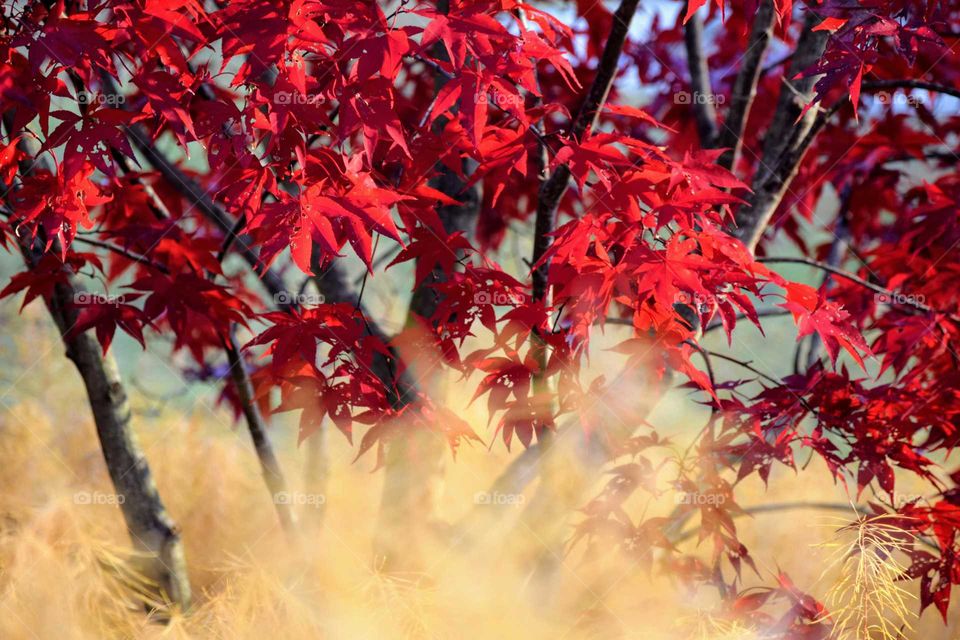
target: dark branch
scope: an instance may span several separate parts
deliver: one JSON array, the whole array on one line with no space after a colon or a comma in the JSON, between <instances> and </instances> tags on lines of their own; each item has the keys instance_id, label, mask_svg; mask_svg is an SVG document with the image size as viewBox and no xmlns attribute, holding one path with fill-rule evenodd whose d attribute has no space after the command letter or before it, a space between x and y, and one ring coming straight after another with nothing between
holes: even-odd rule
<instances>
[{"instance_id":1,"label":"dark branch","mask_svg":"<svg viewBox=\"0 0 960 640\"><path fill-rule=\"evenodd\" d=\"M77 236L75 241L101 248L121 256L135 263L147 265L163 273L170 273L166 266L152 261L148 258L142 255L137 254L111 243Z\"/></svg>"},{"instance_id":2,"label":"dark branch","mask_svg":"<svg viewBox=\"0 0 960 640\"><path fill-rule=\"evenodd\" d=\"M741 207L736 214L736 235L753 251L783 196L813 138L808 133L815 135L826 123L828 116L814 108L803 111L812 98L814 77L791 80L798 74L806 70L822 55L826 41L826 32L813 30L820 20L812 11L808 16L789 65L771 124L765 135L763 151L754 178L748 204Z\"/></svg>"},{"instance_id":3,"label":"dark branch","mask_svg":"<svg viewBox=\"0 0 960 640\"><path fill-rule=\"evenodd\" d=\"M684 27L684 38L690 77L690 84L693 95L690 102L693 109L700 141L704 148L714 147L718 135L717 124L717 114L712 97L712 88L710 83L708 62L703 43L703 23L699 13L694 13Z\"/></svg>"},{"instance_id":4,"label":"dark branch","mask_svg":"<svg viewBox=\"0 0 960 640\"><path fill-rule=\"evenodd\" d=\"M718 163L729 170L734 167L739 156L746 123L755 96L762 69L761 63L772 36L775 14L773 0L761 0L755 16L746 50L740 64L740 69L735 79L729 108L722 128L718 137L716 147L727 148Z\"/></svg>"},{"instance_id":5,"label":"dark branch","mask_svg":"<svg viewBox=\"0 0 960 640\"><path fill-rule=\"evenodd\" d=\"M902 79L890 79L865 82L862 83L861 90L869 92L881 91L885 89L911 89L926 90L955 97L960 99L960 89L937 83L918 80Z\"/></svg>"},{"instance_id":6,"label":"dark branch","mask_svg":"<svg viewBox=\"0 0 960 640\"><path fill-rule=\"evenodd\" d=\"M794 128L781 155L767 171L766 161L754 180L753 192L748 199L748 203L737 210L735 235L745 244L750 251L754 251L766 227L773 216L813 141L832 116L841 107L843 100L829 109L819 111L808 126L806 126L807 117ZM806 116L812 114L815 109L811 109Z\"/></svg>"},{"instance_id":7,"label":"dark branch","mask_svg":"<svg viewBox=\"0 0 960 640\"><path fill-rule=\"evenodd\" d=\"M940 311L916 300L916 297L894 291L868 281L856 275L826 263L807 258L779 257L764 257L756 259L758 263L784 263L801 264L817 268L824 271L855 283L876 293L886 296L890 305L903 306L927 313L944 315L954 320L960 321L960 317L953 314Z\"/></svg>"},{"instance_id":8,"label":"dark branch","mask_svg":"<svg viewBox=\"0 0 960 640\"><path fill-rule=\"evenodd\" d=\"M227 354L230 376L239 401L261 466L261 470L281 525L288 535L293 535L295 529L296 519L291 506L287 501L279 499L287 490L286 481L267 432L267 425L256 402L254 390L240 349L232 332L225 340L224 348Z\"/></svg>"},{"instance_id":9,"label":"dark branch","mask_svg":"<svg viewBox=\"0 0 960 640\"><path fill-rule=\"evenodd\" d=\"M587 95L570 129L572 139L580 140L586 131L593 126L608 94L617 70L619 58L629 30L629 25L636 10L639 0L623 0L614 15L611 31L598 64L596 75ZM560 164L540 188L535 223L532 264L537 265L550 246L550 236L554 228L556 213L561 199L567 188L571 174L568 164ZM545 299L547 288L547 265L541 265L533 271L533 287L532 294L535 301Z\"/></svg>"}]
</instances>

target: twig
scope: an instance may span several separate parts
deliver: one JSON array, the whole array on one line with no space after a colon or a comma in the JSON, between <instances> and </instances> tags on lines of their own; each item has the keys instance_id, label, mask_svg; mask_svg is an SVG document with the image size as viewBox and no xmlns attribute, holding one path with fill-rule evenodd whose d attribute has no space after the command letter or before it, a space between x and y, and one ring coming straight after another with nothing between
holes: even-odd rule
<instances>
[{"instance_id":1,"label":"twig","mask_svg":"<svg viewBox=\"0 0 960 640\"><path fill-rule=\"evenodd\" d=\"M926 90L955 97L960 99L960 88L956 88L938 83L926 81L910 79L888 79L863 82L861 87L861 91L875 92L885 89L913 89Z\"/></svg>"},{"instance_id":2,"label":"twig","mask_svg":"<svg viewBox=\"0 0 960 640\"><path fill-rule=\"evenodd\" d=\"M805 265L817 268L829 273L848 280L877 293L887 296L890 304L908 307L927 313L931 313L943 315L955 321L960 322L960 317L954 314L942 312L916 300L915 297L902 294L872 283L851 273L817 260L797 257L761 257L756 260L762 263L788 263Z\"/></svg>"},{"instance_id":3,"label":"twig","mask_svg":"<svg viewBox=\"0 0 960 640\"><path fill-rule=\"evenodd\" d=\"M136 263L149 266L165 274L169 274L169 269L164 265L152 261L148 258L142 255L137 254L123 248L107 242L81 237L75 237L75 242L79 242L107 250L111 252L122 256Z\"/></svg>"}]
</instances>

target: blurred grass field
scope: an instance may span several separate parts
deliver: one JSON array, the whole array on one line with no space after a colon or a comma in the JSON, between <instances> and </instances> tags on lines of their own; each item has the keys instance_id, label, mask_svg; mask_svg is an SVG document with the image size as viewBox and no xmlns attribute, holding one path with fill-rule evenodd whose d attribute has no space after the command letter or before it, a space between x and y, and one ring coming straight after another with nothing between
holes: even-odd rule
<instances>
[{"instance_id":1,"label":"blurred grass field","mask_svg":"<svg viewBox=\"0 0 960 640\"><path fill-rule=\"evenodd\" d=\"M449 537L437 536L421 574L386 574L371 553L383 474L372 472L373 456L352 463L355 452L338 432L326 437L327 483L321 502L300 501L302 539L291 542L279 527L245 430L216 401L213 387L180 382L160 344L142 352L118 339L120 358L135 412L134 423L168 509L181 528L196 602L191 611L163 625L147 620L118 571L129 544L97 444L91 417L77 373L66 358L42 305L34 303L20 315L8 304L0 321L0 639L207 638L532 638L754 638L750 633L700 624L717 597L712 593L688 594L669 576L647 573L630 560L613 554L585 557L579 547L563 558L549 591L529 578L531 551L540 550L534 526L519 520L522 504L486 505L497 525L469 543L451 546ZM817 545L831 540L837 515L803 510L759 515L737 523L768 585L779 568L789 573L799 587L820 596L830 588L832 577L820 578L829 553ZM439 516L454 524L476 507L476 498L519 451L508 452L498 443L462 448L456 462L448 462ZM746 484L738 494L741 506L810 500L848 502L847 496L815 462L803 475L777 471L767 491L758 481ZM274 437L294 496L308 495L308 443L297 448L293 421L274 419ZM660 405L650 421L682 442L703 423L703 411L678 392ZM955 614L946 628L931 609L916 623L913 638L956 638L960 624ZM667 513L674 504L669 493L659 500L634 504L633 515ZM486 440L491 438L481 406L462 410ZM765 364L781 375L787 363L772 358ZM462 385L446 385L448 394L462 393ZM466 399L452 394L449 402L465 404ZM767 339L793 340L787 333ZM745 573L748 585L759 580Z\"/></svg>"}]
</instances>

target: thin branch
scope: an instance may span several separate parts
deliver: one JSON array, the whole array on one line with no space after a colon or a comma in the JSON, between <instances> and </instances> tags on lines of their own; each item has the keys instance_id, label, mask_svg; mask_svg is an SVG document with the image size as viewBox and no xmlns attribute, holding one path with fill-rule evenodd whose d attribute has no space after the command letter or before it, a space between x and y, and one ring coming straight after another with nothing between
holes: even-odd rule
<instances>
[{"instance_id":1,"label":"thin branch","mask_svg":"<svg viewBox=\"0 0 960 640\"><path fill-rule=\"evenodd\" d=\"M389 335L373 320L354 289L347 282L345 272L334 262L325 266L320 263L318 255L314 255L311 262L312 278L317 290L323 295L325 302L330 304L345 303L358 308L363 319L368 333L386 344L390 342ZM399 359L398 353L388 347L390 357L378 351L373 354L370 364L370 370L383 384L392 407L401 408L417 395L417 387L408 368L398 372L396 365Z\"/></svg>"},{"instance_id":2,"label":"thin branch","mask_svg":"<svg viewBox=\"0 0 960 640\"><path fill-rule=\"evenodd\" d=\"M777 308L771 309L762 309L757 311L757 317L779 317L791 314L788 310ZM625 326L634 326L633 321L629 319L613 317L608 317L604 319L604 324L609 324ZM722 328L723 326L722 322L718 320L713 320L703 330L703 334ZM748 317L742 313L738 313L736 316L738 320Z\"/></svg>"},{"instance_id":3,"label":"thin branch","mask_svg":"<svg viewBox=\"0 0 960 640\"><path fill-rule=\"evenodd\" d=\"M718 137L716 146L727 149L719 160L719 164L729 170L735 166L742 147L742 140L750 110L757 91L757 87L761 73L761 63L772 36L775 13L773 0L761 0L754 19L746 50L740 63L740 68L734 82L730 104L723 126Z\"/></svg>"},{"instance_id":4,"label":"thin branch","mask_svg":"<svg viewBox=\"0 0 960 640\"><path fill-rule=\"evenodd\" d=\"M735 364L753 373L778 387L786 387L787 385L781 380L765 373L754 367L751 362L745 361L710 350L703 350L703 352L708 354L713 357L719 359ZM801 396L791 391L791 393L804 408L815 416L819 416L819 413Z\"/></svg>"},{"instance_id":5,"label":"thin branch","mask_svg":"<svg viewBox=\"0 0 960 640\"><path fill-rule=\"evenodd\" d=\"M716 389L716 379L711 360L711 353L693 340L685 340L684 343L690 346L700 354L704 361L711 387L711 389ZM718 401L715 401L711 398L712 413L720 410L721 406Z\"/></svg>"},{"instance_id":6,"label":"thin branch","mask_svg":"<svg viewBox=\"0 0 960 640\"><path fill-rule=\"evenodd\" d=\"M253 388L240 348L231 330L225 341L224 347L227 354L230 376L241 406L258 458L265 483L270 493L273 504L282 527L289 536L295 533L296 518L290 503L282 498L287 492L287 485L267 431L267 425L258 407Z\"/></svg>"},{"instance_id":7,"label":"thin branch","mask_svg":"<svg viewBox=\"0 0 960 640\"><path fill-rule=\"evenodd\" d=\"M862 82L861 91L873 92L888 89L910 89L927 90L933 92L952 96L956 98L960 98L960 88L956 88L938 83L919 80L905 79L890 79L886 80L881 80Z\"/></svg>"},{"instance_id":8,"label":"thin branch","mask_svg":"<svg viewBox=\"0 0 960 640\"><path fill-rule=\"evenodd\" d=\"M894 291L868 281L852 273L826 263L808 258L792 257L763 257L757 258L757 262L774 264L778 263L799 264L811 266L855 283L876 293L886 296L889 300L889 304L912 308L927 313L943 315L955 321L960 321L960 317L950 313L945 313L918 301L914 297Z\"/></svg>"},{"instance_id":9,"label":"thin branch","mask_svg":"<svg viewBox=\"0 0 960 640\"><path fill-rule=\"evenodd\" d=\"M236 223L224 210L220 208L203 188L187 176L156 148L140 128L136 126L126 128L128 134L134 145L147 159L151 166L155 168L173 189L179 192L183 197L226 235L230 235ZM270 269L265 269L256 252L242 240L236 243L238 251L259 276L262 283L269 293L277 299L278 294L285 292L285 287L280 276Z\"/></svg>"},{"instance_id":10,"label":"thin branch","mask_svg":"<svg viewBox=\"0 0 960 640\"><path fill-rule=\"evenodd\" d=\"M848 223L849 207L852 190L852 184L847 184L843 189L840 195L840 202L834 232L834 240L831 244L825 264L835 268L841 264L847 252L849 241L849 230ZM811 368L818 361L823 342L818 332L813 332L809 337L809 349L807 353L806 364L807 369ZM799 373L799 354L802 341L797 343L795 362L795 373ZM828 285L832 274L826 272L823 276L820 287L824 288Z\"/></svg>"},{"instance_id":11,"label":"thin branch","mask_svg":"<svg viewBox=\"0 0 960 640\"><path fill-rule=\"evenodd\" d=\"M790 314L789 310L778 308L774 308L770 309L764 309L758 310L756 314L758 318L769 317L782 317ZM724 324L719 320L714 320L707 325L703 331L704 334L722 328ZM737 319L742 319L748 317L742 313L737 313Z\"/></svg>"},{"instance_id":12,"label":"thin branch","mask_svg":"<svg viewBox=\"0 0 960 640\"><path fill-rule=\"evenodd\" d=\"M864 507L856 507L849 504L811 501L792 502L778 503L745 507L740 511L732 513L732 518L765 513L775 513L784 511L803 510L810 510L833 511L861 514L868 513ZM699 535L700 527L695 527L681 532L671 539L671 543L678 544ZM683 520L690 519L686 516Z\"/></svg>"},{"instance_id":13,"label":"thin branch","mask_svg":"<svg viewBox=\"0 0 960 640\"><path fill-rule=\"evenodd\" d=\"M703 43L703 21L698 12L694 12L684 27L684 36L687 59L690 76L690 84L693 95L690 102L693 109L700 141L703 147L709 148L714 146L718 135L717 114L712 98L713 94L710 80L708 62Z\"/></svg>"},{"instance_id":14,"label":"thin branch","mask_svg":"<svg viewBox=\"0 0 960 640\"><path fill-rule=\"evenodd\" d=\"M75 241L107 250L118 255L122 256L135 263L147 265L163 273L168 274L169 270L166 266L152 261L148 258L142 255L135 253L111 243L77 236Z\"/></svg>"},{"instance_id":15,"label":"thin branch","mask_svg":"<svg viewBox=\"0 0 960 640\"><path fill-rule=\"evenodd\" d=\"M223 210L203 188L174 165L163 153L159 151L141 127L134 125L125 128L127 135L135 147L160 174L166 182L226 235L229 236L237 223ZM238 251L259 276L260 281L275 300L281 299L285 289L282 278L271 269L265 268L253 248L241 240ZM105 74L102 77L105 92L114 95L120 95L112 78Z\"/></svg>"},{"instance_id":16,"label":"thin branch","mask_svg":"<svg viewBox=\"0 0 960 640\"><path fill-rule=\"evenodd\" d=\"M837 503L817 501L795 501L789 502L758 505L745 507L740 511L731 513L732 518L736 518L748 515L766 514L800 510L814 510L853 513L860 517L872 513L867 507L845 503ZM678 544L697 536L701 530L698 526L680 533L671 539L671 543ZM917 537L920 542L929 548L939 550L939 546L933 541L925 537ZM685 514L684 521L689 519L689 515Z\"/></svg>"},{"instance_id":17,"label":"thin branch","mask_svg":"<svg viewBox=\"0 0 960 640\"><path fill-rule=\"evenodd\" d=\"M235 239L238 238L240 233L246 224L246 219L241 215L236 220L233 226L225 235L222 245L216 257L217 263L222 263L226 255L229 251L233 244Z\"/></svg>"},{"instance_id":18,"label":"thin branch","mask_svg":"<svg viewBox=\"0 0 960 640\"><path fill-rule=\"evenodd\" d=\"M617 71L619 58L628 34L629 25L636 10L639 0L623 0L613 16L611 31L599 61L595 77L587 95L570 129L570 136L575 140L580 140L586 131L594 125L598 114L605 101ZM561 199L567 188L571 174L568 164L560 164L547 180L543 182L538 195L532 263L536 266L546 253L551 243L550 235L554 229L556 213ZM538 301L546 298L547 286L547 268L545 264L533 270L533 299Z\"/></svg>"}]
</instances>

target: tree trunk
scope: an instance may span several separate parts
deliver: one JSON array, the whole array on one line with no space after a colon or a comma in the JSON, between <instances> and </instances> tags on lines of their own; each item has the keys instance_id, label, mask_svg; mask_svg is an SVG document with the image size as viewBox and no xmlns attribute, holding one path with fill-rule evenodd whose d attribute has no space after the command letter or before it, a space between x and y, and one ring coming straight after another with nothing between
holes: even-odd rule
<instances>
[{"instance_id":1,"label":"tree trunk","mask_svg":"<svg viewBox=\"0 0 960 640\"><path fill-rule=\"evenodd\" d=\"M748 204L740 207L736 214L736 234L750 250L754 251L798 169L809 142L809 136L817 125L817 118L824 119L824 114L812 108L804 114L803 109L811 99L816 77L794 79L796 75L807 68L822 55L827 39L827 32L813 30L821 20L813 11L809 13L784 80L773 119L764 136L763 153L752 183L753 192L748 199Z\"/></svg>"},{"instance_id":2,"label":"tree trunk","mask_svg":"<svg viewBox=\"0 0 960 640\"><path fill-rule=\"evenodd\" d=\"M431 537L444 531L446 526L438 517L440 499L444 483L446 443L440 432L417 429L396 439L389 445L385 461L384 481L374 553L383 560L387 569L407 571L422 571L425 565L426 545ZM480 208L479 190L475 187L467 189L465 183L450 170L445 169L432 186L440 191L459 200L462 204L440 206L438 215L448 233L460 231L472 236ZM439 302L438 294L431 285L443 280L444 275L439 269L435 269L414 292L410 304L407 324L411 325L433 316Z\"/></svg>"},{"instance_id":3,"label":"tree trunk","mask_svg":"<svg viewBox=\"0 0 960 640\"><path fill-rule=\"evenodd\" d=\"M554 434L544 430L543 438L537 433L543 452L539 458L541 485L532 503L525 508L520 524L533 533L538 545L535 551L538 575L551 574L561 554L568 514L579 506L578 501L588 486L588 470L597 468L597 450L592 446L580 451L568 449L569 439L564 439L566 432ZM622 0L617 10L592 83L569 129L572 138L579 142L595 124L607 98L617 72L619 59L628 36L629 27L638 5L638 0ZM571 173L568 163L554 167L551 174L540 186L534 225L533 252L530 264L539 265L532 273L532 296L535 301L542 301L549 307L548 263L539 264L550 246L560 203L568 187ZM548 357L546 345L535 335L531 350L541 370L545 370ZM541 374L533 376L533 390L538 397L550 397L549 383Z\"/></svg>"},{"instance_id":4,"label":"tree trunk","mask_svg":"<svg viewBox=\"0 0 960 640\"><path fill-rule=\"evenodd\" d=\"M374 553L383 560L385 569L420 572L426 567L427 544L432 537L448 528L438 516L444 481L446 442L440 432L416 429L395 440L389 445L384 464L384 479ZM480 194L477 186L468 187L452 170L440 164L441 172L431 186L452 198L459 200L460 204L439 206L438 215L447 233L459 231L471 237L474 232L480 208ZM431 274L413 291L406 324L410 326L433 317L440 301L438 293L431 285L442 282L444 275L440 269L434 268ZM448 79L437 73L434 86L438 94ZM438 0L437 11L445 15L449 10L449 0ZM447 59L446 49L437 42L433 52L441 59ZM446 118L440 118L434 125L439 131L445 124ZM469 175L468 161L461 164L465 175ZM402 405L414 400L401 398ZM434 368L428 364L424 369L429 372Z\"/></svg>"},{"instance_id":5,"label":"tree trunk","mask_svg":"<svg viewBox=\"0 0 960 640\"><path fill-rule=\"evenodd\" d=\"M183 609L188 607L191 595L179 530L166 511L155 485L150 468L131 427L131 412L114 358L109 354L104 355L97 340L87 332L70 333L78 317L73 303L83 290L71 276L67 281L56 285L47 306L61 334L68 358L74 363L82 378L88 395L104 460L118 498L122 498L120 506L133 546L137 550L136 567L140 574L156 586L158 599ZM31 265L35 257L25 248L24 256Z\"/></svg>"}]
</instances>

